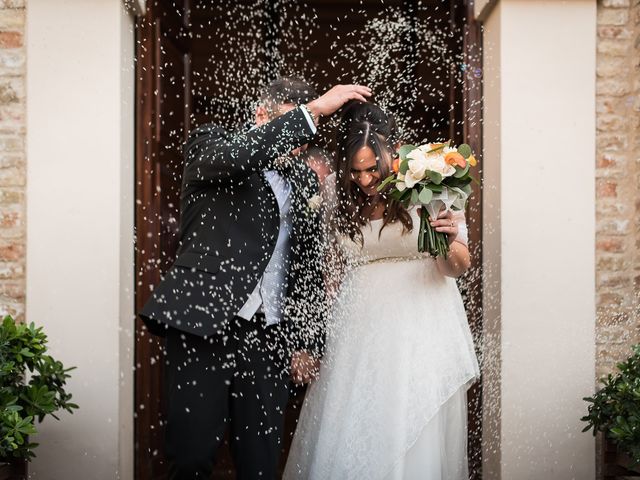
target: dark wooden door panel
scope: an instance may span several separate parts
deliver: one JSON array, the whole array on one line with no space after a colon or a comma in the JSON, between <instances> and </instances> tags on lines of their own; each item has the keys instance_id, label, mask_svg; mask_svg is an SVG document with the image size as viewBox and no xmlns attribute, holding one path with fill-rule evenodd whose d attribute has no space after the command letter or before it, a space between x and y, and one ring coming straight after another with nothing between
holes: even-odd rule
<instances>
[{"instance_id":1,"label":"dark wooden door panel","mask_svg":"<svg viewBox=\"0 0 640 480\"><path fill-rule=\"evenodd\" d=\"M140 309L175 258L179 220L179 201L182 166L181 148L190 127L190 88L189 81L190 57L186 9L183 3L157 1L149 2L147 16L138 19L137 32L137 110L136 227L136 270L137 274L136 307ZM166 464L163 453L163 416L165 409L165 400L163 396L163 342L150 335L138 319L136 341L136 388L135 433L136 458L135 475L137 479L166 479Z\"/></svg>"}]
</instances>

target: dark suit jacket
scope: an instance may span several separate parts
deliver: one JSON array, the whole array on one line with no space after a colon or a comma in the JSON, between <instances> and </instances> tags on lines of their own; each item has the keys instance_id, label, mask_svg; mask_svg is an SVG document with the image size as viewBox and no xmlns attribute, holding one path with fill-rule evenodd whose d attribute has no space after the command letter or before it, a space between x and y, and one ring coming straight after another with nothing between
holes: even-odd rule
<instances>
[{"instance_id":1,"label":"dark suit jacket","mask_svg":"<svg viewBox=\"0 0 640 480\"><path fill-rule=\"evenodd\" d=\"M139 314L152 333L163 336L166 325L202 336L214 334L241 309L263 273L277 242L280 217L276 198L263 172L274 167L274 162L294 149L309 142L313 133L302 111L297 108L260 127L243 134L232 135L211 124L201 126L192 132L185 146L185 161L181 198L180 242L176 260ZM303 348L320 355L322 341L325 306L320 257L321 238L319 213L309 207L309 199L318 193L318 182L315 175L301 159L293 159L283 173L291 183L291 209L292 217L291 258L284 318L287 331L294 348Z\"/></svg>"}]
</instances>

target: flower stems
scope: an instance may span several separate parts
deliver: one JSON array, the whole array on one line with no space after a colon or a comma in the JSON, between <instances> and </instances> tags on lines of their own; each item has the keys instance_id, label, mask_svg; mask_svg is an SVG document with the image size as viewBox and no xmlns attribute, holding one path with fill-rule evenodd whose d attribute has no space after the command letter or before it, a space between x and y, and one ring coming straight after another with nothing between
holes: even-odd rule
<instances>
[{"instance_id":1,"label":"flower stems","mask_svg":"<svg viewBox=\"0 0 640 480\"><path fill-rule=\"evenodd\" d=\"M423 206L420 210L420 227L418 235L418 251L422 253L426 251L426 246L427 240L426 238L428 235L427 227L429 223L428 220L429 214Z\"/></svg>"},{"instance_id":2,"label":"flower stems","mask_svg":"<svg viewBox=\"0 0 640 480\"><path fill-rule=\"evenodd\" d=\"M447 235L442 232L438 232L434 230L429 221L429 214L426 208L423 206L420 210L420 229L418 235L418 252L428 252L431 257L443 256L446 260L448 258L449 246Z\"/></svg>"}]
</instances>

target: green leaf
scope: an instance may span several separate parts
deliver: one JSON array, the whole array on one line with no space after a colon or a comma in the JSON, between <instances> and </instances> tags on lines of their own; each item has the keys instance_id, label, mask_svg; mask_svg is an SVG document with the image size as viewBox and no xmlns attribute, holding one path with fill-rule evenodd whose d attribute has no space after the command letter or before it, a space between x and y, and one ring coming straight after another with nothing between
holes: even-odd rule
<instances>
[{"instance_id":1,"label":"green leaf","mask_svg":"<svg viewBox=\"0 0 640 480\"><path fill-rule=\"evenodd\" d=\"M470 157L472 154L472 150L471 148L468 144L464 143L457 147L457 151L466 159Z\"/></svg>"},{"instance_id":2,"label":"green leaf","mask_svg":"<svg viewBox=\"0 0 640 480\"><path fill-rule=\"evenodd\" d=\"M461 167L456 167L456 172L454 173L454 177L459 178L461 178L468 174L470 166L468 163L464 169L459 168Z\"/></svg>"},{"instance_id":3,"label":"green leaf","mask_svg":"<svg viewBox=\"0 0 640 480\"><path fill-rule=\"evenodd\" d=\"M388 177L383 180L377 188L378 193L379 192L382 191L385 187L395 179L395 176L393 175L389 175Z\"/></svg>"},{"instance_id":4,"label":"green leaf","mask_svg":"<svg viewBox=\"0 0 640 480\"><path fill-rule=\"evenodd\" d=\"M418 204L419 202L419 195L417 189L412 189L411 198L411 204Z\"/></svg>"},{"instance_id":5,"label":"green leaf","mask_svg":"<svg viewBox=\"0 0 640 480\"><path fill-rule=\"evenodd\" d=\"M466 185L467 185L471 182L470 177L458 178L454 176L447 177L446 184L449 187L457 187L461 188Z\"/></svg>"},{"instance_id":6,"label":"green leaf","mask_svg":"<svg viewBox=\"0 0 640 480\"><path fill-rule=\"evenodd\" d=\"M427 171L426 173L427 175L433 183L438 185L443 182L442 181L443 179L442 175L436 172L432 171Z\"/></svg>"},{"instance_id":7,"label":"green leaf","mask_svg":"<svg viewBox=\"0 0 640 480\"><path fill-rule=\"evenodd\" d=\"M419 201L424 205L425 205L431 202L433 195L433 194L432 190L426 187L421 190L421 191L418 197L419 197Z\"/></svg>"},{"instance_id":8,"label":"green leaf","mask_svg":"<svg viewBox=\"0 0 640 480\"><path fill-rule=\"evenodd\" d=\"M397 201L400 201L404 193L397 190L392 190L390 194L388 195L392 196L390 197Z\"/></svg>"},{"instance_id":9,"label":"green leaf","mask_svg":"<svg viewBox=\"0 0 640 480\"><path fill-rule=\"evenodd\" d=\"M402 173L400 174L405 175L408 170L408 160L405 159L400 162L399 169L399 173Z\"/></svg>"},{"instance_id":10,"label":"green leaf","mask_svg":"<svg viewBox=\"0 0 640 480\"><path fill-rule=\"evenodd\" d=\"M47 338L42 327L36 327L34 323L27 324L18 324L9 316L5 316L0 325L0 406L0 457L31 458L35 455L31 450L38 445L28 441L28 436L36 433L35 422L40 421L49 416L56 418L55 412L63 410L71 413L79 407L70 401L72 396L64 389L69 376L66 372L72 368L65 368L63 364L47 354Z\"/></svg>"},{"instance_id":11,"label":"green leaf","mask_svg":"<svg viewBox=\"0 0 640 480\"><path fill-rule=\"evenodd\" d=\"M20 354L26 357L30 358L34 356L35 355L28 350L30 349L24 348L20 351Z\"/></svg>"},{"instance_id":12,"label":"green leaf","mask_svg":"<svg viewBox=\"0 0 640 480\"><path fill-rule=\"evenodd\" d=\"M398 152L401 160L405 160L407 155L412 151L417 148L417 147L411 144L405 144L400 147Z\"/></svg>"}]
</instances>

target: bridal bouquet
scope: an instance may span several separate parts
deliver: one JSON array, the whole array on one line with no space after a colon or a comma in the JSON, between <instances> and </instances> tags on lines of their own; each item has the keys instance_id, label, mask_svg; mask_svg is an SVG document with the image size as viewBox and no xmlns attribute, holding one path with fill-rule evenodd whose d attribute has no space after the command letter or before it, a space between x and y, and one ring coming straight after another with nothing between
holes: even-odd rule
<instances>
[{"instance_id":1,"label":"bridal bouquet","mask_svg":"<svg viewBox=\"0 0 640 480\"><path fill-rule=\"evenodd\" d=\"M471 182L470 167L475 166L477 162L469 145L463 144L456 147L449 142L415 146L410 144L400 146L399 157L393 163L393 173L378 186L378 191L382 191L390 185L389 195L400 202L406 207L413 205L421 206L421 218L418 239L418 251L427 252L434 257L441 255L447 258L449 250L447 235L443 232L436 232L429 222L429 216L435 219L442 210L463 210L467 199L471 193Z\"/></svg>"}]
</instances>

